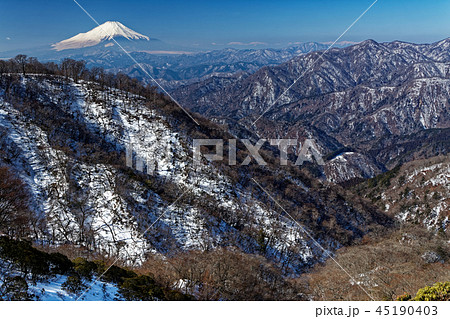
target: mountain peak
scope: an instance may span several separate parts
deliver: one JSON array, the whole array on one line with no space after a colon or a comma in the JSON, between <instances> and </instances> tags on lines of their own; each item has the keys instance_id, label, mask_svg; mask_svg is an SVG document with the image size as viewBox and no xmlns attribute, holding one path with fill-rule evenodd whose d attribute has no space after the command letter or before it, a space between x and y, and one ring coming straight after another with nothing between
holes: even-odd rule
<instances>
[{"instance_id":1,"label":"mountain peak","mask_svg":"<svg viewBox=\"0 0 450 319\"><path fill-rule=\"evenodd\" d=\"M123 24L118 21L106 21L106 22L101 25L101 26L105 26L109 25L122 27L126 28Z\"/></svg>"},{"instance_id":2,"label":"mountain peak","mask_svg":"<svg viewBox=\"0 0 450 319\"><path fill-rule=\"evenodd\" d=\"M372 39L368 39L364 41L363 41L356 45L364 46L365 47L369 46L371 47L379 45L379 43Z\"/></svg>"},{"instance_id":3,"label":"mountain peak","mask_svg":"<svg viewBox=\"0 0 450 319\"><path fill-rule=\"evenodd\" d=\"M127 27L121 23L117 21L108 21L85 33L80 33L68 39L64 40L52 45L53 49L57 51L72 49L83 48L87 47L94 46L104 41L111 40L115 38L124 38L130 40L145 40L150 41L149 37L141 34Z\"/></svg>"}]
</instances>

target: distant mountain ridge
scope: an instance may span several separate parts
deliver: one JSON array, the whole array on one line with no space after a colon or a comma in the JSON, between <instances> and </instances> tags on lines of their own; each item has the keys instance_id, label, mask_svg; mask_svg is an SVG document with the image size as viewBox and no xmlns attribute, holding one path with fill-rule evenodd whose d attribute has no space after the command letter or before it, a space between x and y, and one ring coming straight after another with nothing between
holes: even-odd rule
<instances>
[{"instance_id":1,"label":"distant mountain ridge","mask_svg":"<svg viewBox=\"0 0 450 319\"><path fill-rule=\"evenodd\" d=\"M317 139L325 155L345 146L352 146L364 158L357 161L347 158L351 155L354 159L355 154L343 154L346 170L341 164L335 163L333 168L325 166L323 173L336 182L375 175L382 169L390 168L408 153L423 156L434 156L447 153L449 149L443 135L437 134L441 139L427 145L423 144L433 132L424 133L425 138L412 141L419 132L436 129L444 130L450 127L449 109L450 105L450 38L431 44L416 44L401 42L378 43L370 39L353 46L340 49L334 48L322 56L322 52L314 52L296 57L281 65L265 67L248 76L224 78L211 77L200 82L178 88L173 93L181 104L214 120L228 124L238 132L242 127L266 138L290 137L303 139L307 137ZM395 151L396 141L401 141L404 149ZM298 82L283 95L282 94L297 78ZM252 122L267 110L264 116L252 126ZM349 167L351 163L359 165Z\"/></svg>"},{"instance_id":2,"label":"distant mountain ridge","mask_svg":"<svg viewBox=\"0 0 450 319\"><path fill-rule=\"evenodd\" d=\"M121 38L117 40L139 64L135 63L122 49L115 44L107 47L102 44L82 49L72 49L53 53L47 56L46 60L53 60L57 61L67 57L78 60L86 60L88 67L99 66L113 73L122 72L150 84L154 84L141 67L159 82L168 90L184 85L196 82L213 75L224 75L228 76L239 73L246 73L251 74L265 66L274 66L288 61L297 56L314 51L327 49L327 45L314 42L309 42L286 48L278 49L237 49L229 48L204 52L189 52L190 48L182 48L174 46L170 46L159 40L149 41L129 41Z\"/></svg>"}]
</instances>

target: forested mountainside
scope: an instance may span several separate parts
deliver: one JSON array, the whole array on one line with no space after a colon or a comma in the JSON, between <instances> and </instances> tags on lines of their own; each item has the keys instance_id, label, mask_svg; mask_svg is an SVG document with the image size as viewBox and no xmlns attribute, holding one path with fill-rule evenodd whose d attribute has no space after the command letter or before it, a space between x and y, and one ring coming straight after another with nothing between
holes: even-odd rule
<instances>
[{"instance_id":1,"label":"forested mountainside","mask_svg":"<svg viewBox=\"0 0 450 319\"><path fill-rule=\"evenodd\" d=\"M355 192L369 199L387 214L400 222L396 230L382 234L371 233L364 238L358 246L345 247L337 251L336 260L345 268L359 273L357 278L376 299L385 300L409 300L419 288L441 281L448 281L450 274L449 226L450 204L450 156L439 156L426 159L415 160L398 166L387 172L365 181L353 187ZM308 283L306 290L316 300L359 300L365 296L341 271L336 264L328 261L316 267L302 278ZM434 290L436 298L444 298L438 300L448 300L448 289L445 285L442 296L440 290ZM416 300L436 300L434 299L422 299L416 296Z\"/></svg>"},{"instance_id":2,"label":"forested mountainside","mask_svg":"<svg viewBox=\"0 0 450 319\"><path fill-rule=\"evenodd\" d=\"M212 78L176 89L174 95L183 105L216 121L229 123L232 130L238 131L242 128L255 131L263 138L314 138L325 155L339 155L343 157L322 168L322 175L332 182L343 182L356 178L372 177L379 173L409 160L447 154L449 149L448 129L450 125L449 109L450 93L450 39L431 44L415 44L400 42L380 43L370 40L345 48L314 52L298 57L278 66L262 68L250 76L227 78ZM297 79L299 80L284 94L282 93Z\"/></svg>"},{"instance_id":3,"label":"forested mountainside","mask_svg":"<svg viewBox=\"0 0 450 319\"><path fill-rule=\"evenodd\" d=\"M244 263L252 267L267 264L255 274L265 285L262 289L264 297L269 299L284 293L288 278L299 274L329 256L301 228L306 229L322 247L331 252L340 247L352 244L373 229L392 226L392 220L373 205L338 186L327 185L295 166L280 167L274 155L268 151L261 152L269 165L262 167L253 162L246 166L229 166L224 162L209 162L205 160L194 166L192 156L192 138L232 138L222 127L197 116L198 126L180 109L153 88L144 86L124 75L113 76L100 70L88 71L78 61L66 60L61 66L17 59L2 66L10 71L1 75L0 148L2 173L9 178L2 179L1 198L7 208L1 226L2 233L15 237L26 237L46 247L76 247L84 257L99 254L105 258L120 258L120 263L129 266L163 264L167 258L190 261L184 267L200 267L212 260L224 258L237 265ZM154 173L149 175L126 166L125 148L132 145L135 168L137 158L149 158L157 163ZM186 276L190 272L179 267L177 274L187 294L198 289L200 278L191 281ZM237 159L240 163L248 154L243 145L238 143ZM295 220L279 209L273 199L277 200ZM244 287L250 297L251 287ZM22 191L20 196L11 185ZM256 184L254 180L264 187L267 193ZM18 202L27 204L17 209ZM238 298L230 292L229 299Z\"/></svg>"},{"instance_id":4,"label":"forested mountainside","mask_svg":"<svg viewBox=\"0 0 450 319\"><path fill-rule=\"evenodd\" d=\"M398 225L394 230L380 233L374 232L369 234L357 245L340 249L336 252L336 259L341 266L353 273L359 273L356 278L376 300L410 300L417 290L424 286L430 286L439 281L447 282L450 275L449 227L450 205L450 157L447 155L409 161L373 178L350 187L355 193L370 200L388 215L396 220ZM356 286L354 281L350 280L335 263L328 260L302 276L302 282L307 282L304 292L315 300L360 300L366 297L364 292ZM418 294L413 300L448 300L448 283L438 290L430 287L437 299L430 296L426 299Z\"/></svg>"},{"instance_id":5,"label":"forested mountainside","mask_svg":"<svg viewBox=\"0 0 450 319\"><path fill-rule=\"evenodd\" d=\"M410 223L422 225L427 229L435 232L448 233L448 228L450 213L450 156L440 156L426 159L412 161L391 170L372 179L366 181L356 186L356 191L363 196L367 197L389 215Z\"/></svg>"}]
</instances>

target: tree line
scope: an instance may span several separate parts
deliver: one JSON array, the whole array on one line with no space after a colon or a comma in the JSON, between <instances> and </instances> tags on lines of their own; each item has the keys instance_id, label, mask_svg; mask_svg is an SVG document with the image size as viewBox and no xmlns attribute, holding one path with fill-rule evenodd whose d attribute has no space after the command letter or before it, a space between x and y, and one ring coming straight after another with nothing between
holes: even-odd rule
<instances>
[{"instance_id":1,"label":"tree line","mask_svg":"<svg viewBox=\"0 0 450 319\"><path fill-rule=\"evenodd\" d=\"M151 97L154 99L163 97L163 94L158 94L155 86L142 84L138 79L132 78L121 72L113 74L106 71L101 67L94 66L88 69L86 61L82 60L76 60L68 58L63 59L60 63L52 62L40 62L36 57L29 57L26 55L20 54L15 57L7 60L0 60L0 78L12 74L20 74L24 76L36 74L43 75L55 75L62 76L67 79L73 79L77 84L80 80L96 82L101 85L102 88L107 87L116 88L130 93L139 95L147 98Z\"/></svg>"}]
</instances>

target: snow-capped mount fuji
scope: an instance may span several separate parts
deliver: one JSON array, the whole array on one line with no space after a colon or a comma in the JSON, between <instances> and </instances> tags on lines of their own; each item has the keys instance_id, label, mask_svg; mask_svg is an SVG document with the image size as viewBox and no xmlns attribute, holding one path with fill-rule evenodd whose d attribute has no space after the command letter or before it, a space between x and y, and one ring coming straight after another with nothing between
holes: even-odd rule
<instances>
[{"instance_id":1,"label":"snow-capped mount fuji","mask_svg":"<svg viewBox=\"0 0 450 319\"><path fill-rule=\"evenodd\" d=\"M78 49L95 46L99 44L104 43L106 47L115 45L109 41L116 40L127 40L131 41L138 40L148 41L157 39L151 39L147 36L139 33L129 28L117 21L108 21L85 33L80 33L68 39L59 42L52 45L53 50L59 51L71 49Z\"/></svg>"}]
</instances>

